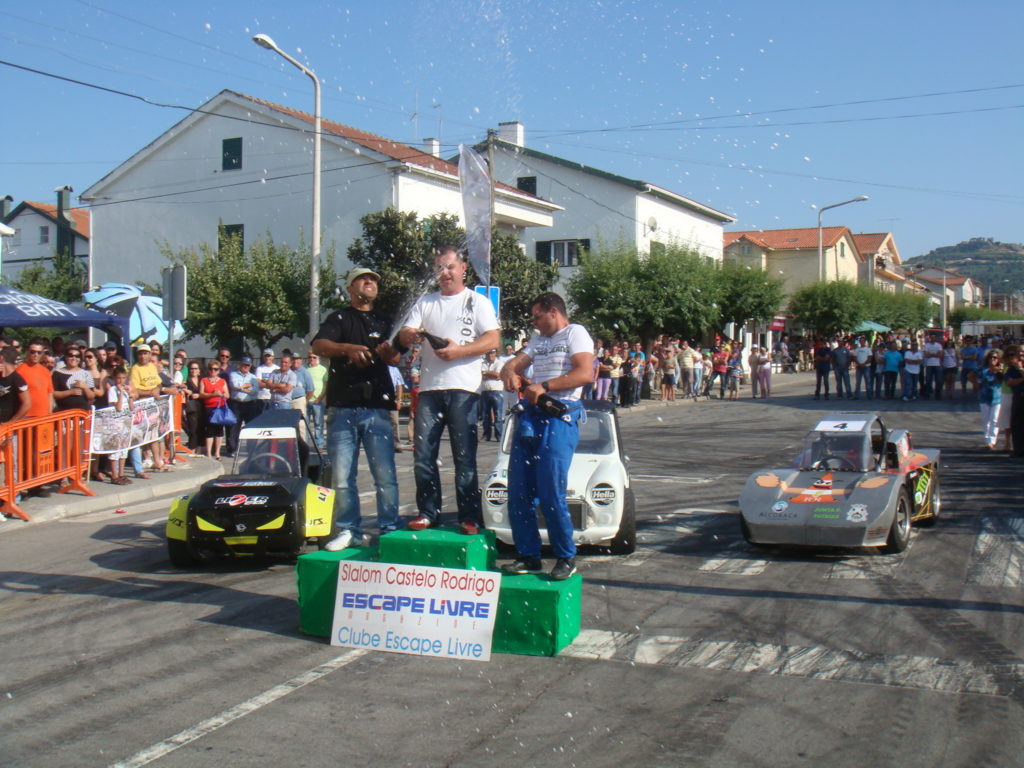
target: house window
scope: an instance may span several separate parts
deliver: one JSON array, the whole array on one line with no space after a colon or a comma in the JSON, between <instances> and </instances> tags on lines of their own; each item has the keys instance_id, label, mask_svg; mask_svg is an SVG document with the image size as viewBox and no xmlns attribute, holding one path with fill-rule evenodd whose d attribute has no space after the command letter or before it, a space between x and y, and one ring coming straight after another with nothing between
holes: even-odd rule
<instances>
[{"instance_id":1,"label":"house window","mask_svg":"<svg viewBox=\"0 0 1024 768\"><path fill-rule=\"evenodd\" d=\"M741 255L746 256L750 256L751 248L749 244L744 244L739 247L739 251Z\"/></svg>"},{"instance_id":2,"label":"house window","mask_svg":"<svg viewBox=\"0 0 1024 768\"><path fill-rule=\"evenodd\" d=\"M533 195L537 195L537 189L536 176L529 176L525 177L518 177L516 186L519 190Z\"/></svg>"},{"instance_id":3,"label":"house window","mask_svg":"<svg viewBox=\"0 0 1024 768\"><path fill-rule=\"evenodd\" d=\"M540 241L536 242L536 254L537 260L546 263L554 264L560 267L578 267L580 251L589 250L590 246L590 239L574 239L572 240Z\"/></svg>"},{"instance_id":4,"label":"house window","mask_svg":"<svg viewBox=\"0 0 1024 768\"><path fill-rule=\"evenodd\" d=\"M50 239L50 229L48 225L44 225L39 227L39 244L48 244Z\"/></svg>"},{"instance_id":5,"label":"house window","mask_svg":"<svg viewBox=\"0 0 1024 768\"><path fill-rule=\"evenodd\" d=\"M237 238L239 248L244 250L244 224L232 224L230 225L220 225L218 229L218 250L223 251L231 243L233 238Z\"/></svg>"},{"instance_id":6,"label":"house window","mask_svg":"<svg viewBox=\"0 0 1024 768\"><path fill-rule=\"evenodd\" d=\"M222 171L238 170L242 168L242 138L236 138L224 139L222 142Z\"/></svg>"}]
</instances>

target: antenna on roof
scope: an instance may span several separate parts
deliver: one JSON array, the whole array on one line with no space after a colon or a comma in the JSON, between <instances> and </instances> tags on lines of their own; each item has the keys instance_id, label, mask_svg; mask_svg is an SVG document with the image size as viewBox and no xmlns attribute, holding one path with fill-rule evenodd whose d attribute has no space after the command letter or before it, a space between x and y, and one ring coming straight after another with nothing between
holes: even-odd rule
<instances>
[{"instance_id":1,"label":"antenna on roof","mask_svg":"<svg viewBox=\"0 0 1024 768\"><path fill-rule=\"evenodd\" d=\"M418 131L418 119L419 115L418 108L418 90L416 88L414 98L414 110L410 116L410 120L413 124L413 134L414 142L418 142L420 137Z\"/></svg>"},{"instance_id":2,"label":"antenna on roof","mask_svg":"<svg viewBox=\"0 0 1024 768\"><path fill-rule=\"evenodd\" d=\"M438 110L438 124L437 137L440 142L442 135L442 124L443 118L442 109L443 105L439 103L432 104L432 109Z\"/></svg>"}]
</instances>

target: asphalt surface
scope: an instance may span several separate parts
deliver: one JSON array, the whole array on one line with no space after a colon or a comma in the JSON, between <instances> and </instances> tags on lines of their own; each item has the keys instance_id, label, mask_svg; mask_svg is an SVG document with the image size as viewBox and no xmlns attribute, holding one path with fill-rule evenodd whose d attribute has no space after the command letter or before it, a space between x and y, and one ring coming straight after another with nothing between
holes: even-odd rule
<instances>
[{"instance_id":1,"label":"asphalt surface","mask_svg":"<svg viewBox=\"0 0 1024 768\"><path fill-rule=\"evenodd\" d=\"M217 467L205 461L150 482L147 499L118 497L86 509L64 499L63 516L43 523L0 523L0 766L336 766L619 765L672 766L1018 766L1022 763L1024 526L1019 464L981 446L976 408L953 402L813 402L811 374L777 376L773 399L648 405L620 415L639 511L638 552L625 558L591 551L578 558L584 582L581 638L555 658L496 655L488 662L462 662L338 648L298 633L294 568L288 562L226 563L195 571L176 571L166 560L163 530L167 498ZM935 528L916 530L908 552L890 557L864 551L751 550L739 536L735 500L746 476L756 468L788 463L814 419L837 406L877 406L890 426L912 428L916 445L942 448L943 516ZM412 515L411 453L398 455L403 514ZM480 447L481 475L494 459L495 443ZM450 461L443 455L446 500L451 498Z\"/></svg>"}]
</instances>

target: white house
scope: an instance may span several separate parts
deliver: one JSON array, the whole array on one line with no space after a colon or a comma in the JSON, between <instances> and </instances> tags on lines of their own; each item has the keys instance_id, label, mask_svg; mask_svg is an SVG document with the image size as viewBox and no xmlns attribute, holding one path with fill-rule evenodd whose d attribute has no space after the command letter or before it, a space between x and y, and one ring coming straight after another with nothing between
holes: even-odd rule
<instances>
[{"instance_id":1,"label":"white house","mask_svg":"<svg viewBox=\"0 0 1024 768\"><path fill-rule=\"evenodd\" d=\"M0 282L7 282L16 278L25 267L32 264L41 263L46 266L56 253L68 250L84 262L88 262L90 239L90 213L87 209L70 207L71 187L59 187L57 191L57 204L24 201L10 210L11 196L4 197L0 220L14 231L8 236L3 238L0 254Z\"/></svg>"},{"instance_id":2,"label":"white house","mask_svg":"<svg viewBox=\"0 0 1024 768\"><path fill-rule=\"evenodd\" d=\"M499 124L497 136L491 139L496 179L562 206L550 230L532 230L524 234L522 242L542 260L563 266L563 280L578 263L579 248L596 248L601 241L613 245L623 240L645 253L670 243L689 246L711 258L721 261L723 224L734 221L733 217L666 189L644 181L632 179L532 149L525 145L525 129L521 122L508 122ZM477 147L483 151L488 148L485 142Z\"/></svg>"},{"instance_id":3,"label":"white house","mask_svg":"<svg viewBox=\"0 0 1024 768\"><path fill-rule=\"evenodd\" d=\"M92 211L94 284L110 280L159 282L159 268L165 264L157 245L166 242L174 249L203 243L216 244L222 233L239 233L246 244L268 232L275 242L296 245L310 241L312 185L312 115L226 89L115 168L81 195ZM391 207L423 217L439 213L463 215L457 167L437 156L437 150L419 149L328 120L322 120L322 236L324 252L333 243L337 250L339 271L348 265L344 255L349 244L362 234L359 217ZM495 197L496 226L520 235L525 228L550 226L558 205L517 189L499 185Z\"/></svg>"}]
</instances>

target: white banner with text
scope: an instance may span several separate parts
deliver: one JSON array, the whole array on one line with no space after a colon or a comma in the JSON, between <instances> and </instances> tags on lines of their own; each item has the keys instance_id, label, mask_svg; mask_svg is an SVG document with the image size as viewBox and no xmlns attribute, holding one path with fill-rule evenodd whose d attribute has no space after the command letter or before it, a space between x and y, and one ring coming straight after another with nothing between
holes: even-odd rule
<instances>
[{"instance_id":1,"label":"white banner with text","mask_svg":"<svg viewBox=\"0 0 1024 768\"><path fill-rule=\"evenodd\" d=\"M492 636L500 586L500 573L385 563L340 561L331 639L333 645L429 656L486 661L490 658Z\"/></svg>"}]
</instances>

